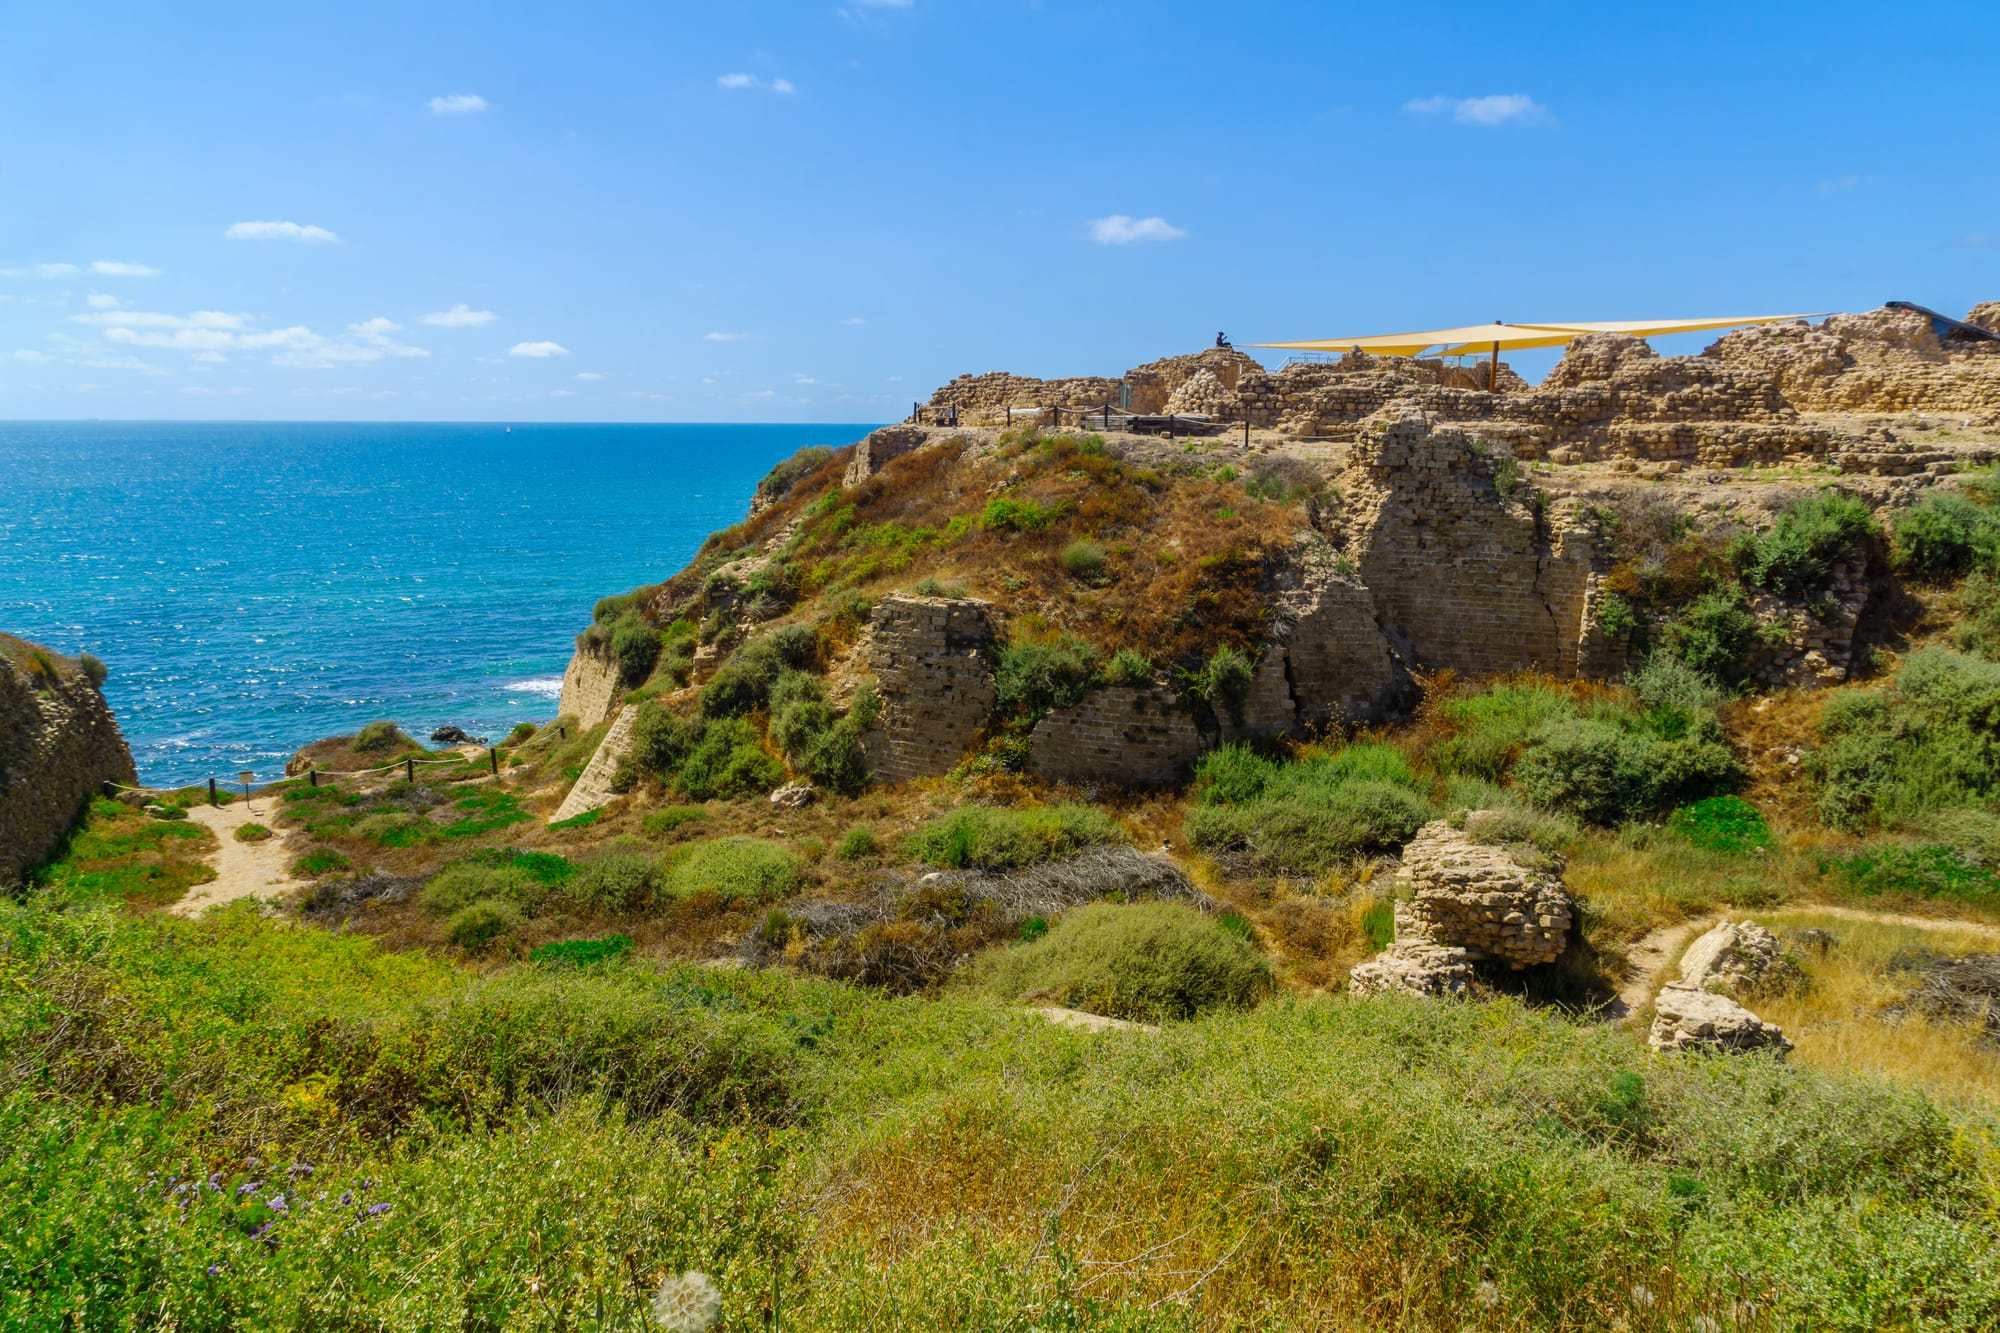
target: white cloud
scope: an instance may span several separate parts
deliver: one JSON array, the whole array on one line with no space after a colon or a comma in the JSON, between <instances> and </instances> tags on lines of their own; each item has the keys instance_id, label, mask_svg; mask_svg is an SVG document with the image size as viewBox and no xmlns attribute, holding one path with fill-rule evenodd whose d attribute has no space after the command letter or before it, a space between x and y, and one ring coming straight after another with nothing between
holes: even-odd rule
<instances>
[{"instance_id":1,"label":"white cloud","mask_svg":"<svg viewBox=\"0 0 2000 1333\"><path fill-rule=\"evenodd\" d=\"M1992 247L1996 243L1993 235L1989 233L1971 233L1958 238L1954 244L1961 248L1971 250L1984 250Z\"/></svg>"},{"instance_id":2,"label":"white cloud","mask_svg":"<svg viewBox=\"0 0 2000 1333\"><path fill-rule=\"evenodd\" d=\"M712 342L723 343L742 341L749 339L751 335L743 333L711 331L704 335L704 340Z\"/></svg>"},{"instance_id":3,"label":"white cloud","mask_svg":"<svg viewBox=\"0 0 2000 1333\"><path fill-rule=\"evenodd\" d=\"M103 327L177 329L236 330L245 328L247 316L226 312L202 310L183 316L162 313L115 309L69 316L71 322Z\"/></svg>"},{"instance_id":4,"label":"white cloud","mask_svg":"<svg viewBox=\"0 0 2000 1333\"><path fill-rule=\"evenodd\" d=\"M215 351L200 351L192 358L196 363L205 364L225 364L228 358Z\"/></svg>"},{"instance_id":5,"label":"white cloud","mask_svg":"<svg viewBox=\"0 0 2000 1333\"><path fill-rule=\"evenodd\" d=\"M864 317L855 316L846 318L841 321L844 325L853 326L859 326L866 325L868 321Z\"/></svg>"},{"instance_id":6,"label":"white cloud","mask_svg":"<svg viewBox=\"0 0 2000 1333\"><path fill-rule=\"evenodd\" d=\"M145 277L158 276L162 270L142 264L114 261L98 260L91 263L89 267L92 273L105 276Z\"/></svg>"},{"instance_id":7,"label":"white cloud","mask_svg":"<svg viewBox=\"0 0 2000 1333\"><path fill-rule=\"evenodd\" d=\"M335 233L319 226L286 221L236 222L226 229L224 234L226 238L252 240L287 240L303 243L334 243L339 239Z\"/></svg>"},{"instance_id":8,"label":"white cloud","mask_svg":"<svg viewBox=\"0 0 2000 1333\"><path fill-rule=\"evenodd\" d=\"M1090 238L1098 243L1123 245L1139 241L1166 241L1186 238L1188 232L1167 222L1164 218L1157 216L1136 219L1126 215L1112 215L1091 221Z\"/></svg>"},{"instance_id":9,"label":"white cloud","mask_svg":"<svg viewBox=\"0 0 2000 1333\"><path fill-rule=\"evenodd\" d=\"M151 375L160 375L168 372L136 357L126 356L108 358L86 359L77 363L89 368L130 370Z\"/></svg>"},{"instance_id":10,"label":"white cloud","mask_svg":"<svg viewBox=\"0 0 2000 1333\"><path fill-rule=\"evenodd\" d=\"M234 386L219 388L197 385L182 387L181 393L196 396L246 396L250 391L246 386Z\"/></svg>"},{"instance_id":11,"label":"white cloud","mask_svg":"<svg viewBox=\"0 0 2000 1333\"><path fill-rule=\"evenodd\" d=\"M542 359L569 355L570 350L553 341L519 342L508 349L508 356Z\"/></svg>"},{"instance_id":12,"label":"white cloud","mask_svg":"<svg viewBox=\"0 0 2000 1333\"><path fill-rule=\"evenodd\" d=\"M327 368L341 364L374 362L388 357L420 358L429 356L428 350L398 342L393 336L402 326L382 316L347 326L347 338L331 339L301 325L269 330L253 329L245 315L218 311L197 311L184 315L117 309L71 315L70 321L103 329L104 341L121 346L165 349L195 353L197 361L211 364L223 361L222 351L273 351L273 364L295 368Z\"/></svg>"},{"instance_id":13,"label":"white cloud","mask_svg":"<svg viewBox=\"0 0 2000 1333\"><path fill-rule=\"evenodd\" d=\"M34 349L19 349L12 354L14 359L29 364L38 364L47 363L52 359L46 354Z\"/></svg>"},{"instance_id":14,"label":"white cloud","mask_svg":"<svg viewBox=\"0 0 2000 1333\"><path fill-rule=\"evenodd\" d=\"M716 84L726 90L762 90L784 95L794 94L798 89L786 78L775 78L768 82L748 73L734 72L718 76Z\"/></svg>"},{"instance_id":15,"label":"white cloud","mask_svg":"<svg viewBox=\"0 0 2000 1333\"><path fill-rule=\"evenodd\" d=\"M372 340L384 338L388 334L401 331L402 326L384 317L375 317L368 320L348 326L350 332Z\"/></svg>"},{"instance_id":16,"label":"white cloud","mask_svg":"<svg viewBox=\"0 0 2000 1333\"><path fill-rule=\"evenodd\" d=\"M1456 123L1491 127L1508 123L1537 124L1549 122L1552 118L1546 108L1525 94L1498 94L1471 98L1432 97L1407 101L1403 105L1404 111L1419 115L1435 115L1449 112Z\"/></svg>"},{"instance_id":17,"label":"white cloud","mask_svg":"<svg viewBox=\"0 0 2000 1333\"><path fill-rule=\"evenodd\" d=\"M481 96L474 94L453 94L430 98L427 105L434 115L444 116L474 114L489 109L489 105Z\"/></svg>"},{"instance_id":18,"label":"white cloud","mask_svg":"<svg viewBox=\"0 0 2000 1333\"><path fill-rule=\"evenodd\" d=\"M31 276L43 278L54 278L72 275L79 271L76 265L67 263L42 263L25 267L0 269L0 276L19 277Z\"/></svg>"},{"instance_id":19,"label":"white cloud","mask_svg":"<svg viewBox=\"0 0 2000 1333\"><path fill-rule=\"evenodd\" d=\"M629 398L660 401L669 401L671 396L663 393L634 390L628 390L623 392L622 396Z\"/></svg>"},{"instance_id":20,"label":"white cloud","mask_svg":"<svg viewBox=\"0 0 2000 1333\"><path fill-rule=\"evenodd\" d=\"M421 317L421 323L437 327L482 327L495 321L499 317L491 310L475 310L463 303L459 303L443 311L427 313Z\"/></svg>"},{"instance_id":21,"label":"white cloud","mask_svg":"<svg viewBox=\"0 0 2000 1333\"><path fill-rule=\"evenodd\" d=\"M549 392L549 397L572 397L576 396L575 391L564 389L554 389Z\"/></svg>"},{"instance_id":22,"label":"white cloud","mask_svg":"<svg viewBox=\"0 0 2000 1333\"><path fill-rule=\"evenodd\" d=\"M577 379L581 381L601 381L606 378L603 374L595 372L581 372L576 375Z\"/></svg>"},{"instance_id":23,"label":"white cloud","mask_svg":"<svg viewBox=\"0 0 2000 1333\"><path fill-rule=\"evenodd\" d=\"M87 303L94 309L103 310L116 308L120 303L117 297L103 293L92 293L87 296Z\"/></svg>"}]
</instances>

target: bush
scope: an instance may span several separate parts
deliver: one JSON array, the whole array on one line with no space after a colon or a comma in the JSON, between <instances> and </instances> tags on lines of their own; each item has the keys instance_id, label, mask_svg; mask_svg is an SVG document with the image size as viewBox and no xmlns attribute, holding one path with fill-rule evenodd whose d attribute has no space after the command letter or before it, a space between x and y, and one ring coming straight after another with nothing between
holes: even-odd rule
<instances>
[{"instance_id":1,"label":"bush","mask_svg":"<svg viewBox=\"0 0 2000 1333\"><path fill-rule=\"evenodd\" d=\"M1499 684L1476 694L1447 700L1438 709L1439 719L1452 733L1430 749L1429 759L1442 774L1470 776L1493 782L1502 781L1538 729L1550 720L1574 715L1574 705L1568 691L1543 683Z\"/></svg>"},{"instance_id":2,"label":"bush","mask_svg":"<svg viewBox=\"0 0 2000 1333\"><path fill-rule=\"evenodd\" d=\"M350 861L344 854L332 849L322 847L311 849L296 860L292 867L293 873L298 876L311 878L348 868Z\"/></svg>"},{"instance_id":3,"label":"bush","mask_svg":"<svg viewBox=\"0 0 2000 1333\"><path fill-rule=\"evenodd\" d=\"M690 798L700 801L766 794L785 779L782 763L764 751L760 736L748 722L740 718L730 717L709 723L673 778L676 783Z\"/></svg>"},{"instance_id":4,"label":"bush","mask_svg":"<svg viewBox=\"0 0 2000 1333\"><path fill-rule=\"evenodd\" d=\"M1028 809L1009 809L981 806L966 806L927 823L908 836L905 849L912 858L940 866L1002 871L1071 856L1087 847L1124 839L1117 825L1107 814L1092 806L1066 805Z\"/></svg>"},{"instance_id":5,"label":"bush","mask_svg":"<svg viewBox=\"0 0 2000 1333\"><path fill-rule=\"evenodd\" d=\"M1005 998L1042 1000L1119 1018L1151 1022L1186 1019L1217 1009L1250 1007L1273 990L1270 964L1246 940L1188 906L1167 903L1093 904L1072 909L1043 937L996 954L980 971L985 988Z\"/></svg>"},{"instance_id":6,"label":"bush","mask_svg":"<svg viewBox=\"0 0 2000 1333\"><path fill-rule=\"evenodd\" d=\"M101 690L108 677L108 668L102 660L91 653L86 652L79 655L78 664L84 676L94 688Z\"/></svg>"},{"instance_id":7,"label":"bush","mask_svg":"<svg viewBox=\"0 0 2000 1333\"><path fill-rule=\"evenodd\" d=\"M521 924L522 917L519 911L509 903L496 900L481 900L468 905L452 915L445 928L445 936L451 943L467 950L476 951L495 939L508 933Z\"/></svg>"},{"instance_id":8,"label":"bush","mask_svg":"<svg viewBox=\"0 0 2000 1333\"><path fill-rule=\"evenodd\" d=\"M680 900L710 894L725 904L752 903L788 896L798 889L802 868L798 857L778 844L749 837L730 837L693 845L687 856L669 872L664 889L667 895Z\"/></svg>"},{"instance_id":9,"label":"bush","mask_svg":"<svg viewBox=\"0 0 2000 1333\"><path fill-rule=\"evenodd\" d=\"M537 947L528 954L532 963L553 967L586 967L614 960L628 953L633 946L633 940L622 934L612 934L604 937L551 942Z\"/></svg>"},{"instance_id":10,"label":"bush","mask_svg":"<svg viewBox=\"0 0 2000 1333\"><path fill-rule=\"evenodd\" d=\"M1677 709L1686 714L1715 708L1725 701L1727 695L1713 675L1700 670L1678 657L1665 653L1654 653L1640 667L1626 675L1625 684L1642 703L1655 707Z\"/></svg>"},{"instance_id":11,"label":"bush","mask_svg":"<svg viewBox=\"0 0 2000 1333\"><path fill-rule=\"evenodd\" d=\"M1734 589L1711 591L1695 599L1661 628L1656 653L1678 662L1694 672L1718 682L1738 679L1748 652L1756 636L1758 623Z\"/></svg>"},{"instance_id":12,"label":"bush","mask_svg":"<svg viewBox=\"0 0 2000 1333\"><path fill-rule=\"evenodd\" d=\"M1532 803L1605 826L1725 789L1740 780L1743 770L1710 717L1692 732L1668 739L1600 718L1568 718L1546 722L1513 772L1516 784Z\"/></svg>"},{"instance_id":13,"label":"bush","mask_svg":"<svg viewBox=\"0 0 2000 1333\"><path fill-rule=\"evenodd\" d=\"M531 912L538 906L550 886L529 867L487 859L476 859L452 863L430 879L419 893L417 901L423 910L434 916L449 916L481 901L504 902L520 910Z\"/></svg>"},{"instance_id":14,"label":"bush","mask_svg":"<svg viewBox=\"0 0 2000 1333\"><path fill-rule=\"evenodd\" d=\"M1859 500L1830 490L1799 501L1782 511L1771 530L1754 538L1744 553L1743 573L1754 583L1781 596L1798 598L1825 586L1834 562L1877 531L1868 507Z\"/></svg>"},{"instance_id":15,"label":"bush","mask_svg":"<svg viewBox=\"0 0 2000 1333\"><path fill-rule=\"evenodd\" d=\"M865 826L858 826L847 831L836 846L835 855L839 860L850 861L864 859L875 855L880 849L880 842L873 830Z\"/></svg>"},{"instance_id":16,"label":"bush","mask_svg":"<svg viewBox=\"0 0 2000 1333\"><path fill-rule=\"evenodd\" d=\"M2000 878L1992 870L1972 863L1955 848L1933 844L1892 844L1867 849L1850 857L1828 861L1822 866L1851 892L1870 897L1887 895L1949 900L1990 907L2000 904Z\"/></svg>"},{"instance_id":17,"label":"bush","mask_svg":"<svg viewBox=\"0 0 2000 1333\"><path fill-rule=\"evenodd\" d=\"M806 446L778 463L761 479L756 488L757 497L765 503L777 502L788 495L796 483L821 467L831 459L833 452L828 446Z\"/></svg>"},{"instance_id":18,"label":"bush","mask_svg":"<svg viewBox=\"0 0 2000 1333\"><path fill-rule=\"evenodd\" d=\"M981 515L981 525L990 530L1022 533L1043 531L1063 512L1060 504L1046 506L1028 498L1002 496L989 501Z\"/></svg>"},{"instance_id":19,"label":"bush","mask_svg":"<svg viewBox=\"0 0 2000 1333\"><path fill-rule=\"evenodd\" d=\"M1189 692L1219 712L1226 712L1239 726L1242 722L1242 709L1254 676L1255 662L1251 657L1232 647L1222 646L1214 650L1199 671L1189 674L1185 683Z\"/></svg>"},{"instance_id":20,"label":"bush","mask_svg":"<svg viewBox=\"0 0 2000 1333\"><path fill-rule=\"evenodd\" d=\"M1081 581L1095 583L1104 576L1106 553L1102 544L1087 538L1079 538L1066 545L1060 553L1059 560L1064 570Z\"/></svg>"},{"instance_id":21,"label":"bush","mask_svg":"<svg viewBox=\"0 0 2000 1333\"><path fill-rule=\"evenodd\" d=\"M2000 783L2000 665L1943 649L1927 649L1911 654L1885 689L1838 694L1824 705L1819 722L1821 743L1807 755L1807 769L1818 785L1817 805L1823 821L1838 827L1915 825L1927 821L1933 812L1986 803Z\"/></svg>"},{"instance_id":22,"label":"bush","mask_svg":"<svg viewBox=\"0 0 2000 1333\"><path fill-rule=\"evenodd\" d=\"M515 725L511 730L503 743L511 745L517 745L533 737L539 729L535 723L524 721Z\"/></svg>"},{"instance_id":23,"label":"bush","mask_svg":"<svg viewBox=\"0 0 2000 1333\"><path fill-rule=\"evenodd\" d=\"M1739 797L1724 795L1705 799L1674 810L1667 827L1690 843L1705 850L1727 853L1742 853L1770 847L1772 839L1768 826L1755 806Z\"/></svg>"},{"instance_id":24,"label":"bush","mask_svg":"<svg viewBox=\"0 0 2000 1333\"><path fill-rule=\"evenodd\" d=\"M2000 660L2000 577L1983 570L1974 570L1958 589L1955 599L1956 622L1951 629L1952 643L1961 651L1977 654L1990 660Z\"/></svg>"},{"instance_id":25,"label":"bush","mask_svg":"<svg viewBox=\"0 0 2000 1333\"><path fill-rule=\"evenodd\" d=\"M860 722L855 716L839 717L827 701L823 687L817 678L799 671L785 671L771 688L771 738L778 743L795 769L810 776L821 787L850 796L865 784L867 773L860 737Z\"/></svg>"},{"instance_id":26,"label":"bush","mask_svg":"<svg viewBox=\"0 0 2000 1333\"><path fill-rule=\"evenodd\" d=\"M632 725L632 742L629 756L639 767L664 778L676 772L702 736L704 728L700 720L684 718L657 701L649 700L642 703Z\"/></svg>"},{"instance_id":27,"label":"bush","mask_svg":"<svg viewBox=\"0 0 2000 1333\"><path fill-rule=\"evenodd\" d=\"M368 815L357 821L348 832L354 837L384 847L405 847L422 845L439 840L439 830L424 816L404 811L384 811Z\"/></svg>"},{"instance_id":28,"label":"bush","mask_svg":"<svg viewBox=\"0 0 2000 1333\"><path fill-rule=\"evenodd\" d=\"M1066 635L1055 642L1011 641L1000 650L995 670L996 705L1001 715L1028 725L1054 710L1079 703L1093 685L1098 658L1096 650L1080 639Z\"/></svg>"},{"instance_id":29,"label":"bush","mask_svg":"<svg viewBox=\"0 0 2000 1333\"><path fill-rule=\"evenodd\" d=\"M1343 860L1399 850L1435 813L1423 797L1404 785L1360 778L1313 794L1289 794L1253 800L1242 804L1198 806L1188 812L1183 825L1191 844L1205 851L1243 850L1266 870L1318 875Z\"/></svg>"},{"instance_id":30,"label":"bush","mask_svg":"<svg viewBox=\"0 0 2000 1333\"><path fill-rule=\"evenodd\" d=\"M365 753L392 750L415 743L402 734L397 724L391 720L384 719L368 723L356 734L352 742L352 750Z\"/></svg>"},{"instance_id":31,"label":"bush","mask_svg":"<svg viewBox=\"0 0 2000 1333\"><path fill-rule=\"evenodd\" d=\"M810 667L817 655L816 635L808 626L786 626L746 642L701 691L698 708L704 718L737 717L764 707L768 703L770 691L786 668Z\"/></svg>"},{"instance_id":32,"label":"bush","mask_svg":"<svg viewBox=\"0 0 2000 1333\"><path fill-rule=\"evenodd\" d=\"M1115 686L1139 687L1151 684L1155 670L1151 660L1146 654L1130 648L1119 649L1106 663L1102 671L1102 678L1105 684Z\"/></svg>"},{"instance_id":33,"label":"bush","mask_svg":"<svg viewBox=\"0 0 2000 1333\"><path fill-rule=\"evenodd\" d=\"M248 843L254 843L268 840L274 835L269 828L259 823L250 822L239 826L233 835L236 841Z\"/></svg>"},{"instance_id":34,"label":"bush","mask_svg":"<svg viewBox=\"0 0 2000 1333\"><path fill-rule=\"evenodd\" d=\"M582 864L564 886L561 895L565 904L583 910L619 914L639 911L651 903L659 885L659 876L653 858L633 853L613 853Z\"/></svg>"},{"instance_id":35,"label":"bush","mask_svg":"<svg viewBox=\"0 0 2000 1333\"><path fill-rule=\"evenodd\" d=\"M1896 517L1893 525L1895 564L1901 572L1918 578L1938 580L1962 574L1976 567L1990 571L2000 564L2000 514L1961 495L1934 493Z\"/></svg>"},{"instance_id":36,"label":"bush","mask_svg":"<svg viewBox=\"0 0 2000 1333\"><path fill-rule=\"evenodd\" d=\"M645 814L641 820L641 831L645 836L655 838L669 838L687 826L707 820L709 816L706 810L695 806L670 806Z\"/></svg>"},{"instance_id":37,"label":"bush","mask_svg":"<svg viewBox=\"0 0 2000 1333\"><path fill-rule=\"evenodd\" d=\"M613 628L610 643L613 658L617 661L623 683L628 686L640 684L649 676L660 654L662 641L659 632L643 620L635 611L622 617Z\"/></svg>"}]
</instances>

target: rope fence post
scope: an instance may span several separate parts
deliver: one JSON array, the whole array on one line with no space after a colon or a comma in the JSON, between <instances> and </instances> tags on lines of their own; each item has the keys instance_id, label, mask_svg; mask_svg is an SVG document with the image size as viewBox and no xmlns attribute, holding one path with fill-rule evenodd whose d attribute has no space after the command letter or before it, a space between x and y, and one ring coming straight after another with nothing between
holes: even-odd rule
<instances>
[{"instance_id":1,"label":"rope fence post","mask_svg":"<svg viewBox=\"0 0 2000 1333\"><path fill-rule=\"evenodd\" d=\"M315 788L319 785L319 773L316 768L308 769L309 785Z\"/></svg>"},{"instance_id":2,"label":"rope fence post","mask_svg":"<svg viewBox=\"0 0 2000 1333\"><path fill-rule=\"evenodd\" d=\"M406 781L414 783L414 764L412 758L406 757L405 763L406 775Z\"/></svg>"},{"instance_id":3,"label":"rope fence post","mask_svg":"<svg viewBox=\"0 0 2000 1333\"><path fill-rule=\"evenodd\" d=\"M210 777L208 780L208 803L213 807L218 806L216 778Z\"/></svg>"},{"instance_id":4,"label":"rope fence post","mask_svg":"<svg viewBox=\"0 0 2000 1333\"><path fill-rule=\"evenodd\" d=\"M489 747L489 756L492 773L496 778L498 774L497 751L497 746L493 747Z\"/></svg>"}]
</instances>

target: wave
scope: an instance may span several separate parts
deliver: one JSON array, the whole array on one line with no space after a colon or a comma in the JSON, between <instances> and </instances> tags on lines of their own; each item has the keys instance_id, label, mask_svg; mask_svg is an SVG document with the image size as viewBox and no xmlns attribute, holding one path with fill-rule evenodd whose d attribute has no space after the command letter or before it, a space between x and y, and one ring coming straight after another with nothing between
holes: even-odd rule
<instances>
[{"instance_id":1,"label":"wave","mask_svg":"<svg viewBox=\"0 0 2000 1333\"><path fill-rule=\"evenodd\" d=\"M563 677L557 676L531 678L509 683L502 688L509 692L531 694L552 699L560 696Z\"/></svg>"}]
</instances>

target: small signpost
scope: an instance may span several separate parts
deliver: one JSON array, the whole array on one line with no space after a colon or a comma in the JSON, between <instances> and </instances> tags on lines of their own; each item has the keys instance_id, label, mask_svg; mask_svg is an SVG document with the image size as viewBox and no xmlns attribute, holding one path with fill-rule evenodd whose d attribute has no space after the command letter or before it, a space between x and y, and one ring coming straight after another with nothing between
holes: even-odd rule
<instances>
[{"instance_id":1,"label":"small signpost","mask_svg":"<svg viewBox=\"0 0 2000 1333\"><path fill-rule=\"evenodd\" d=\"M254 777L254 772L250 770L241 770L237 775L239 783L243 786L245 799L247 808L250 797L250 790Z\"/></svg>"}]
</instances>

